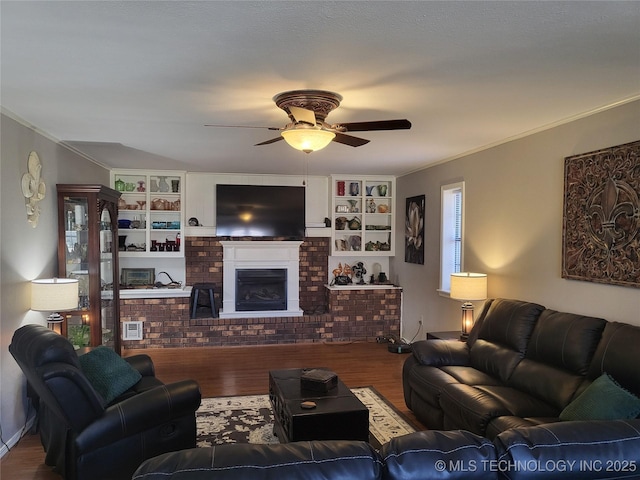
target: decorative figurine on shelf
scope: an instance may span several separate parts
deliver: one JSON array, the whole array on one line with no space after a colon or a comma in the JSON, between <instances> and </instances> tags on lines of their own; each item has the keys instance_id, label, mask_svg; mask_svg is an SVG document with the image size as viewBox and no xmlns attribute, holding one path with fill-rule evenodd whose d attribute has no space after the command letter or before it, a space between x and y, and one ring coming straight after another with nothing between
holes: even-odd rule
<instances>
[{"instance_id":1,"label":"decorative figurine on shelf","mask_svg":"<svg viewBox=\"0 0 640 480\"><path fill-rule=\"evenodd\" d=\"M351 278L353 274L352 268L347 264L345 263L343 270L343 274L351 279Z\"/></svg>"},{"instance_id":2,"label":"decorative figurine on shelf","mask_svg":"<svg viewBox=\"0 0 640 480\"><path fill-rule=\"evenodd\" d=\"M337 268L335 268L332 272L334 276L335 277L336 277L342 274L343 268L342 270L342 265L343 264L339 263Z\"/></svg>"},{"instance_id":3,"label":"decorative figurine on shelf","mask_svg":"<svg viewBox=\"0 0 640 480\"><path fill-rule=\"evenodd\" d=\"M140 180L136 183L138 183L137 191L140 192L144 192L146 191L145 182L144 180Z\"/></svg>"},{"instance_id":4,"label":"decorative figurine on shelf","mask_svg":"<svg viewBox=\"0 0 640 480\"><path fill-rule=\"evenodd\" d=\"M330 284L331 286L336 285L347 285L352 283L351 277L347 274L347 270L351 274L351 269L346 263L343 269L342 263L339 263L337 268L332 271L334 278Z\"/></svg>"},{"instance_id":5,"label":"decorative figurine on shelf","mask_svg":"<svg viewBox=\"0 0 640 480\"><path fill-rule=\"evenodd\" d=\"M361 285L365 284L364 277L363 279L364 275L368 272L364 266L363 262L358 262L353 266L353 271L357 280L356 284Z\"/></svg>"},{"instance_id":6,"label":"decorative figurine on shelf","mask_svg":"<svg viewBox=\"0 0 640 480\"><path fill-rule=\"evenodd\" d=\"M167 181L167 177L165 176L160 176L159 179L158 185L159 191L165 193L170 191L170 187Z\"/></svg>"},{"instance_id":7,"label":"decorative figurine on shelf","mask_svg":"<svg viewBox=\"0 0 640 480\"><path fill-rule=\"evenodd\" d=\"M367 209L368 213L376 213L377 208L373 198L372 198L368 200L367 205Z\"/></svg>"}]
</instances>

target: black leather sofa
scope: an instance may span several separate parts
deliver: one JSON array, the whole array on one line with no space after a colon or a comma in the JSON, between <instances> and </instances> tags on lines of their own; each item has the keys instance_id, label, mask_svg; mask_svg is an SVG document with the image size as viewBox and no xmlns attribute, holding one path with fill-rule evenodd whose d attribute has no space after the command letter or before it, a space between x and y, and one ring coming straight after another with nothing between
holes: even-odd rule
<instances>
[{"instance_id":1,"label":"black leather sofa","mask_svg":"<svg viewBox=\"0 0 640 480\"><path fill-rule=\"evenodd\" d=\"M68 480L113 480L128 479L144 460L166 452L195 447L196 435L195 412L200 404L201 396L198 384L192 379L165 385L155 377L153 363L147 355L136 355L124 359L138 374L133 372L140 379L134 385L109 403L98 393L81 368L79 359L71 343L64 337L40 325L26 325L15 331L9 350L26 376L28 393L37 411L38 428L43 446L46 452L45 463Z\"/></svg>"},{"instance_id":2,"label":"black leather sofa","mask_svg":"<svg viewBox=\"0 0 640 480\"><path fill-rule=\"evenodd\" d=\"M515 300L495 299L486 302L466 342L439 340L427 340L414 343L412 355L406 359L403 369L403 383L405 402L423 424L431 429L464 429L490 439L511 428L557 422L563 410L605 372L626 389L636 395L640 395L640 327L597 318L549 310L537 304Z\"/></svg>"},{"instance_id":3,"label":"black leather sofa","mask_svg":"<svg viewBox=\"0 0 640 480\"><path fill-rule=\"evenodd\" d=\"M543 426L525 427L508 430L500 434L492 441L466 431L428 431L418 432L393 439L377 451L364 441L317 441L272 445L234 444L169 453L145 461L133 475L133 480L278 480L417 480L438 479L481 480L502 479L571 480L640 478L640 419L622 421L561 422Z\"/></svg>"},{"instance_id":4,"label":"black leather sofa","mask_svg":"<svg viewBox=\"0 0 640 480\"><path fill-rule=\"evenodd\" d=\"M417 341L402 370L406 404L431 429L392 439L377 451L365 442L318 441L273 445L228 445L170 453L145 461L133 476L133 480L222 480L241 478L248 480L287 479L316 480L357 479L361 480L488 479L584 480L589 479L640 479L640 418L560 422L562 412L606 372L629 390L625 393L637 404L640 391L640 327L546 309L540 305L515 300L495 299L486 302L467 342L435 340Z\"/></svg>"}]
</instances>

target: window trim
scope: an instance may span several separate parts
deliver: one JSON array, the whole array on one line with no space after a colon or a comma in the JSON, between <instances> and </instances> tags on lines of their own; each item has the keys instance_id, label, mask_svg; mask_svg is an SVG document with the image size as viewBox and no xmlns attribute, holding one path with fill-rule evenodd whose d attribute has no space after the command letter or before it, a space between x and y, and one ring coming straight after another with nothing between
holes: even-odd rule
<instances>
[{"instance_id":1,"label":"window trim","mask_svg":"<svg viewBox=\"0 0 640 480\"><path fill-rule=\"evenodd\" d=\"M455 273L457 269L445 268L445 260L451 260L451 248L447 248L451 243L447 237L451 235L451 230L455 230L455 226L446 225L445 221L451 218L451 212L446 210L456 207L452 203L452 198L455 193L460 192L460 242L459 271L464 271L464 252L465 220L465 182L461 181L441 186L441 210L440 233L440 264L439 287L438 292L444 296L449 296L450 286L450 273Z\"/></svg>"}]
</instances>

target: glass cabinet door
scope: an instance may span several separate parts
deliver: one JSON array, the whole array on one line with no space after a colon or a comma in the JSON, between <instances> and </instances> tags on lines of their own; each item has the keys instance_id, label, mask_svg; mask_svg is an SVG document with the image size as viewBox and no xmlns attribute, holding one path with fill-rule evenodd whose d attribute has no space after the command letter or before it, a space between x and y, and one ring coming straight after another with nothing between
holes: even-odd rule
<instances>
[{"instance_id":1,"label":"glass cabinet door","mask_svg":"<svg viewBox=\"0 0 640 480\"><path fill-rule=\"evenodd\" d=\"M77 279L79 283L79 291L78 310L66 314L66 335L74 346L78 349L91 346L89 318L90 300L89 262L91 252L90 247L88 223L89 206L87 197L78 197L64 196L65 237L64 264L66 277Z\"/></svg>"},{"instance_id":2,"label":"glass cabinet door","mask_svg":"<svg viewBox=\"0 0 640 480\"><path fill-rule=\"evenodd\" d=\"M110 210L106 208L101 212L100 231L100 267L101 299L102 345L114 346L114 333L117 333L115 322L115 315L113 289L114 289L114 243L113 245L114 233L112 227L112 220Z\"/></svg>"}]
</instances>

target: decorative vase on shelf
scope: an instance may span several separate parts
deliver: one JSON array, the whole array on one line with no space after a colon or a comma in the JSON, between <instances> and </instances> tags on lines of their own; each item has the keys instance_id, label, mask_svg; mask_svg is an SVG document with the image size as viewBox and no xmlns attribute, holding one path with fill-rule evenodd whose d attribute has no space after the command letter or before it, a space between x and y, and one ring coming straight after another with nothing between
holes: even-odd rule
<instances>
[{"instance_id":1,"label":"decorative vase on shelf","mask_svg":"<svg viewBox=\"0 0 640 480\"><path fill-rule=\"evenodd\" d=\"M350 193L352 196L356 196L359 195L359 183L357 182L351 182L350 185Z\"/></svg>"},{"instance_id":2,"label":"decorative vase on shelf","mask_svg":"<svg viewBox=\"0 0 640 480\"><path fill-rule=\"evenodd\" d=\"M158 185L159 191L165 193L170 191L170 187L165 176L160 176L159 179Z\"/></svg>"},{"instance_id":3,"label":"decorative vase on shelf","mask_svg":"<svg viewBox=\"0 0 640 480\"><path fill-rule=\"evenodd\" d=\"M356 217L355 217L348 221L348 226L350 230L360 230L361 228L361 224L360 220Z\"/></svg>"}]
</instances>

